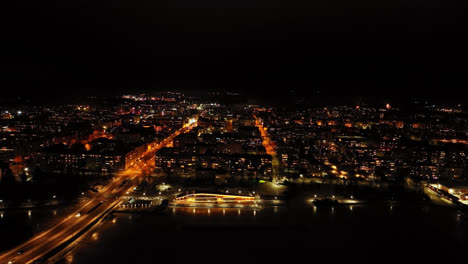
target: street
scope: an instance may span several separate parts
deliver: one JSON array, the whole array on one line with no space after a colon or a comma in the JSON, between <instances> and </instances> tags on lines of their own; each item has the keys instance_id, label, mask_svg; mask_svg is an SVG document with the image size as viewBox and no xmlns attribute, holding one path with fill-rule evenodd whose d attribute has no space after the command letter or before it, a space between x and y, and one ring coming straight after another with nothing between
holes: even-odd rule
<instances>
[{"instance_id":1,"label":"street","mask_svg":"<svg viewBox=\"0 0 468 264\"><path fill-rule=\"evenodd\" d=\"M76 211L65 218L50 229L38 234L20 245L4 253L0 257L0 263L16 264L17 263L32 263L74 237L87 227L94 224L96 221L112 211L115 207L121 203L120 197L126 194L126 192L134 186L137 178L141 175L147 162L150 162L155 152L161 148L171 144L174 137L182 133L189 131L196 123L196 119L191 119L188 123L165 139L148 150L143 154L139 162L118 174L112 182L107 185L95 196ZM123 183L128 180L131 181L127 184Z\"/></svg>"}]
</instances>

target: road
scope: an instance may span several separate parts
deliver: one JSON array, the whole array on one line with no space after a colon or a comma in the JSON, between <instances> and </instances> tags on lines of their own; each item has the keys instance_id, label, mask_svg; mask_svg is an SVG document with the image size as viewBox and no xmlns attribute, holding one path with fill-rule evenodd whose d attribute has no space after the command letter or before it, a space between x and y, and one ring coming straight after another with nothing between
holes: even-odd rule
<instances>
[{"instance_id":1,"label":"road","mask_svg":"<svg viewBox=\"0 0 468 264\"><path fill-rule=\"evenodd\" d=\"M440 206L444 206L455 207L455 203L441 196L433 190L432 190L426 185L423 190L426 195L430 198L433 203Z\"/></svg>"},{"instance_id":2,"label":"road","mask_svg":"<svg viewBox=\"0 0 468 264\"><path fill-rule=\"evenodd\" d=\"M255 123L259 130L261 134L262 141L262 145L265 147L267 154L271 156L272 158L272 181L274 182L278 181L279 177L279 162L275 148L275 144L274 143L269 136L266 131L267 128L263 126L262 122L258 117L254 115L255 121Z\"/></svg>"},{"instance_id":3,"label":"road","mask_svg":"<svg viewBox=\"0 0 468 264\"><path fill-rule=\"evenodd\" d=\"M181 128L159 143L148 149L136 163L131 167L119 173L112 182L107 185L92 198L76 211L66 217L53 227L40 233L18 246L0 255L0 264L8 263L15 264L23 264L32 263L71 239L76 239L76 236L83 230L88 227L107 214L116 206L120 204L121 200L119 198L135 185L137 179L152 159L146 157L152 157L157 150L172 143L173 138L192 129L196 124L196 119L190 119L190 121ZM125 184L123 181L130 180ZM23 254L18 254L21 250Z\"/></svg>"}]
</instances>

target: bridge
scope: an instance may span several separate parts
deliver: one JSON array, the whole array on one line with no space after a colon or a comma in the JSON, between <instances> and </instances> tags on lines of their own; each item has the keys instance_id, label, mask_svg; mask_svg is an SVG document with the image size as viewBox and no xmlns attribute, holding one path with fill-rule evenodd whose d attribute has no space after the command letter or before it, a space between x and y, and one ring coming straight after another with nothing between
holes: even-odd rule
<instances>
[{"instance_id":1,"label":"bridge","mask_svg":"<svg viewBox=\"0 0 468 264\"><path fill-rule=\"evenodd\" d=\"M173 138L182 133L190 131L197 124L196 119L191 118L188 123L165 139L148 150L142 155L141 159L132 166L118 174L111 183L107 185L96 195L74 212L58 222L55 226L36 235L27 241L12 249L2 253L0 256L0 264L19 264L42 263L56 254L57 249L69 244L75 240L104 217L113 211L113 209L121 203L120 197L126 194L136 183L137 179L154 157L154 153L161 148L171 144Z\"/></svg>"}]
</instances>

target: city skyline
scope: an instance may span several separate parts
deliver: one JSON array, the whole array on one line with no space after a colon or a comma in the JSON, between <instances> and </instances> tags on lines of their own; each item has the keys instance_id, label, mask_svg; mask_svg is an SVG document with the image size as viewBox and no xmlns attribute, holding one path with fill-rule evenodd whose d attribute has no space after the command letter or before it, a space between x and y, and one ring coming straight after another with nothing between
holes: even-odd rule
<instances>
[{"instance_id":1,"label":"city skyline","mask_svg":"<svg viewBox=\"0 0 468 264\"><path fill-rule=\"evenodd\" d=\"M463 259L468 243L468 106L463 93L467 88L468 2L457 0L353 0L54 0L48 1L26 0L6 2L0 9L2 47L0 57L0 264L126 264L130 263L254 261L329 262L341 257L345 261L422 261L442 256L447 260Z\"/></svg>"},{"instance_id":2,"label":"city skyline","mask_svg":"<svg viewBox=\"0 0 468 264\"><path fill-rule=\"evenodd\" d=\"M402 253L411 248L424 249L430 244L441 249L463 249L468 243L465 229L468 200L468 112L465 104L441 103L427 99L401 98L399 103L395 97L358 97L358 101L342 104L338 102L317 104L300 96L292 96L278 104L261 104L234 92L212 92L208 95L195 96L173 91L151 94L127 94L116 96L78 98L74 101L49 103L22 101L0 104L0 235L11 239L0 241L0 262L11 263L50 262L54 263L147 262L154 258L153 248L161 248L178 253L178 241L191 241L195 236L201 241L190 249L202 252L214 237L230 237L222 244L210 245L215 254L226 254L241 241L246 248L236 256L244 258L250 250L292 250L314 248L330 251L347 249L359 251L364 243L371 252L370 256L395 245ZM124 243L126 237L131 237L132 244ZM145 253L134 253L143 248ZM112 249L122 247L117 253Z\"/></svg>"}]
</instances>

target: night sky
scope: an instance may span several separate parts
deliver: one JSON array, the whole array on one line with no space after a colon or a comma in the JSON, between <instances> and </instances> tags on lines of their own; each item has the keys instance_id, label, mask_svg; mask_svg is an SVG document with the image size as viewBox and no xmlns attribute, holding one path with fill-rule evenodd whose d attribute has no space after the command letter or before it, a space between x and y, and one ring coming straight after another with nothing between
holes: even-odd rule
<instances>
[{"instance_id":1,"label":"night sky","mask_svg":"<svg viewBox=\"0 0 468 264\"><path fill-rule=\"evenodd\" d=\"M300 93L313 93L319 89L322 93L373 94L414 94L421 93L446 94L466 89L467 55L466 1L458 0L268 0L143 0L82 0L38 1L12 1L7 8L0 8L2 42L0 68L0 82L2 93L8 95L23 94L32 89L34 94L106 94L122 92L144 92L177 88L197 90L221 89L263 95L295 90Z\"/></svg>"}]
</instances>

